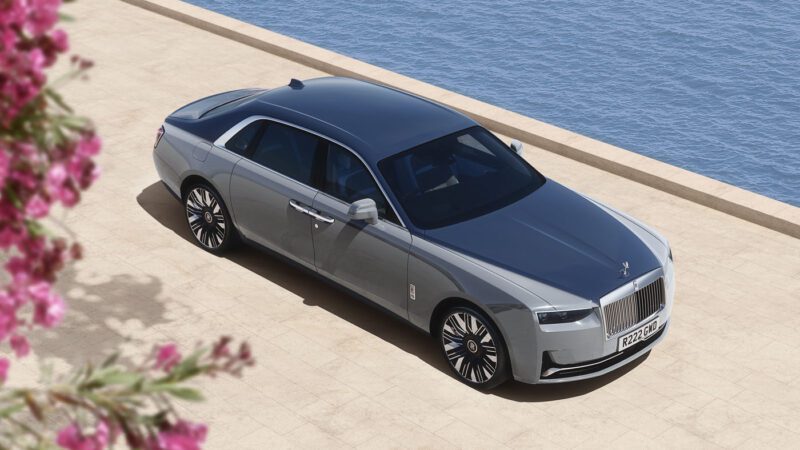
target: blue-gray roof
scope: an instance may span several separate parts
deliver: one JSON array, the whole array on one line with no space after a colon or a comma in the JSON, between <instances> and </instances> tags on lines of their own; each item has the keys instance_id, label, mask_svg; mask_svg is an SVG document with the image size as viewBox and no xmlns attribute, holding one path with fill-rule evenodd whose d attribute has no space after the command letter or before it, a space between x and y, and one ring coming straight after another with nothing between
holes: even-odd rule
<instances>
[{"instance_id":1,"label":"blue-gray roof","mask_svg":"<svg viewBox=\"0 0 800 450\"><path fill-rule=\"evenodd\" d=\"M383 158L431 140L477 124L464 115L432 102L404 92L371 83L343 77L326 77L305 81L301 88L286 86L265 92L258 97L258 102L264 107L264 114L276 117L331 137L356 150L373 163Z\"/></svg>"},{"instance_id":2,"label":"blue-gray roof","mask_svg":"<svg viewBox=\"0 0 800 450\"><path fill-rule=\"evenodd\" d=\"M285 86L266 91L254 90L241 90L220 94L186 105L167 118L167 122L184 129L212 142L240 121L255 115L264 115L299 126L329 137L359 152L366 161L372 165L384 158L442 136L476 125L471 119L453 110L416 96L390 88L371 83L343 77L325 77L306 81L300 86Z\"/></svg>"}]
</instances>

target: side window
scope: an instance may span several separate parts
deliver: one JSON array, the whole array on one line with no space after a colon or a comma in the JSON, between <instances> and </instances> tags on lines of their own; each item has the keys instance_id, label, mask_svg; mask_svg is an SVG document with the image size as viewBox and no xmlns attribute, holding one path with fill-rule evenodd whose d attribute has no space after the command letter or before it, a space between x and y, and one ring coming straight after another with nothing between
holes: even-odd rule
<instances>
[{"instance_id":1,"label":"side window","mask_svg":"<svg viewBox=\"0 0 800 450\"><path fill-rule=\"evenodd\" d=\"M319 141L316 136L279 123L269 123L258 145L250 158L256 162L302 183L312 185L312 173L316 151Z\"/></svg>"},{"instance_id":2,"label":"side window","mask_svg":"<svg viewBox=\"0 0 800 450\"><path fill-rule=\"evenodd\" d=\"M360 160L349 151L335 144L330 143L325 171L325 178L322 191L345 202L349 203L366 198L370 198L374 200L381 218L399 224L398 220L383 194L380 190L371 174Z\"/></svg>"},{"instance_id":3,"label":"side window","mask_svg":"<svg viewBox=\"0 0 800 450\"><path fill-rule=\"evenodd\" d=\"M256 137L259 131L264 124L262 120L257 120L248 125L238 132L235 136L228 140L225 146L228 149L239 155L244 155L250 145Z\"/></svg>"}]
</instances>

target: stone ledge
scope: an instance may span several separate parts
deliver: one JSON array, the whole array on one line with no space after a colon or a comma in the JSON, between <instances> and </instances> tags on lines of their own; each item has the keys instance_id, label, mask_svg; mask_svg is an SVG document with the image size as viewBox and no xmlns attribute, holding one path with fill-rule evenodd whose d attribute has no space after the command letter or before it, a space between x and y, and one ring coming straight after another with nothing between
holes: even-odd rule
<instances>
[{"instance_id":1,"label":"stone ledge","mask_svg":"<svg viewBox=\"0 0 800 450\"><path fill-rule=\"evenodd\" d=\"M334 75L358 78L387 85L431 99L466 114L494 131L589 165L785 234L800 238L800 208L715 180L513 112L381 68L178 0L121 0L126 2L244 44Z\"/></svg>"}]
</instances>

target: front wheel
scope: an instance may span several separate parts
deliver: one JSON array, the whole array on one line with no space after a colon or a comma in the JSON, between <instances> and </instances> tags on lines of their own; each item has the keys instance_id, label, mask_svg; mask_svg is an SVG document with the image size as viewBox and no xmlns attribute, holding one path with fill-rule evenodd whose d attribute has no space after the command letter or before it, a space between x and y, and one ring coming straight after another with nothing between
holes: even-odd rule
<instances>
[{"instance_id":1,"label":"front wheel","mask_svg":"<svg viewBox=\"0 0 800 450\"><path fill-rule=\"evenodd\" d=\"M500 333L491 321L483 314L475 309L468 307L454 307L446 313L440 325L439 336L443 353L454 374L464 383L482 390L488 390L501 384L509 378L509 365L507 352Z\"/></svg>"},{"instance_id":2,"label":"front wheel","mask_svg":"<svg viewBox=\"0 0 800 450\"><path fill-rule=\"evenodd\" d=\"M198 184L191 187L184 199L184 203L188 225L196 243L209 252L219 254L231 246L236 238L229 214L222 200L215 190L206 184Z\"/></svg>"}]
</instances>

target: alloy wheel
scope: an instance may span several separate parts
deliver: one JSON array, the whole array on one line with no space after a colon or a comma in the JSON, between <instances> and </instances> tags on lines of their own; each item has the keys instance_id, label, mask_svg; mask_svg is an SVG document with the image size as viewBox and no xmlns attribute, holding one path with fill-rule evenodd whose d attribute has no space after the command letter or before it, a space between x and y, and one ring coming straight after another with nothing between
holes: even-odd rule
<instances>
[{"instance_id":1,"label":"alloy wheel","mask_svg":"<svg viewBox=\"0 0 800 450\"><path fill-rule=\"evenodd\" d=\"M465 311L458 310L452 313L446 317L443 323L441 337L447 360L456 372L464 379L476 384L482 384L491 380L497 370L498 364L497 346L486 324L479 318Z\"/></svg>"},{"instance_id":2,"label":"alloy wheel","mask_svg":"<svg viewBox=\"0 0 800 450\"><path fill-rule=\"evenodd\" d=\"M217 249L223 244L226 236L227 223L220 204L214 193L203 187L195 187L189 193L186 199L186 209L187 217L190 229L199 243L209 249Z\"/></svg>"}]
</instances>

